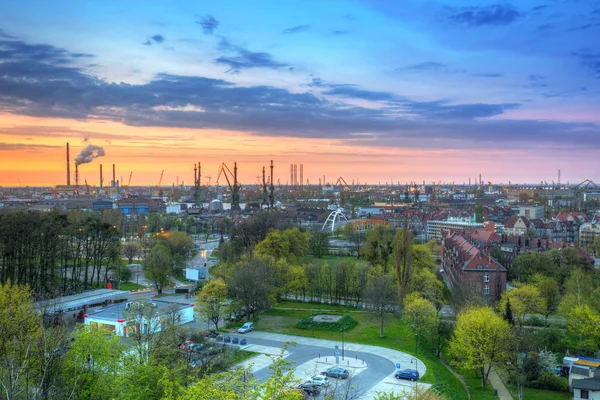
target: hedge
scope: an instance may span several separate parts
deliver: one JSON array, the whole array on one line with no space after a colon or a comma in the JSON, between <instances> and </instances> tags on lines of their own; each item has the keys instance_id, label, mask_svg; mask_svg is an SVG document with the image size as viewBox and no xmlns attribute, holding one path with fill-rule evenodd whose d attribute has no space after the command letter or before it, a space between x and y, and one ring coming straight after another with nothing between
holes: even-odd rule
<instances>
[{"instance_id":1,"label":"hedge","mask_svg":"<svg viewBox=\"0 0 600 400\"><path fill-rule=\"evenodd\" d=\"M354 328L358 324L356 320L352 319L350 316L346 315L335 322L321 322L313 321L313 316L309 316L304 318L299 322L297 323L296 328L301 329L314 329L318 330L334 332L342 331L348 331Z\"/></svg>"}]
</instances>

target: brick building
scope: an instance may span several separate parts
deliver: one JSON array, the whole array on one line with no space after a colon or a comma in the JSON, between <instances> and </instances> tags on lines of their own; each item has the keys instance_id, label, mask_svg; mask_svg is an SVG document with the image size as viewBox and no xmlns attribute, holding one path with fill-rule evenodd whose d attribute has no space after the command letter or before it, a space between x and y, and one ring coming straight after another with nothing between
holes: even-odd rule
<instances>
[{"instance_id":1,"label":"brick building","mask_svg":"<svg viewBox=\"0 0 600 400\"><path fill-rule=\"evenodd\" d=\"M472 284L479 288L484 296L489 297L490 303L496 301L506 289L507 273L506 268L493 258L486 252L482 246L477 245L460 232L449 230L444 232L442 239L441 252L441 264L451 286L451 290L462 285Z\"/></svg>"}]
</instances>

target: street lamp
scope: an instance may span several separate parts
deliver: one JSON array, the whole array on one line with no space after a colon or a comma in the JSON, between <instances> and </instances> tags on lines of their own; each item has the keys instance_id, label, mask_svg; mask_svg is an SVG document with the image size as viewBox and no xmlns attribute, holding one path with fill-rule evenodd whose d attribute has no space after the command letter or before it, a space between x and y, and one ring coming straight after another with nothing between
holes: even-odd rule
<instances>
[{"instance_id":1,"label":"street lamp","mask_svg":"<svg viewBox=\"0 0 600 400\"><path fill-rule=\"evenodd\" d=\"M344 360L344 328L341 328L342 336L342 360Z\"/></svg>"},{"instance_id":2,"label":"street lamp","mask_svg":"<svg viewBox=\"0 0 600 400\"><path fill-rule=\"evenodd\" d=\"M414 357L412 357L411 359L411 363L412 365L414 360L415 366L415 372L416 370L418 374L418 359ZM416 378L414 384L415 396L415 400L417 400L418 393L417 392L417 380Z\"/></svg>"}]
</instances>

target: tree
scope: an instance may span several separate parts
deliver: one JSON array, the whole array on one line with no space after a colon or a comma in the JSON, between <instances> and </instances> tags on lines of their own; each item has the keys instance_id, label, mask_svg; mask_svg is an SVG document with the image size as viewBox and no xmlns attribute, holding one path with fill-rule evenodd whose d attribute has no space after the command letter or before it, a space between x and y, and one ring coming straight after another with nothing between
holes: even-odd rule
<instances>
[{"instance_id":1,"label":"tree","mask_svg":"<svg viewBox=\"0 0 600 400\"><path fill-rule=\"evenodd\" d=\"M131 264L133 263L133 260L139 256L141 252L141 248L139 244L134 242L127 242L122 246L123 255L128 259L128 263Z\"/></svg>"},{"instance_id":2,"label":"tree","mask_svg":"<svg viewBox=\"0 0 600 400\"><path fill-rule=\"evenodd\" d=\"M597 350L600 346L600 314L586 304L574 307L570 312L567 318L567 323L568 331L574 336L579 338L580 342L580 352L582 349L582 345L583 339L588 339L592 341Z\"/></svg>"},{"instance_id":3,"label":"tree","mask_svg":"<svg viewBox=\"0 0 600 400\"><path fill-rule=\"evenodd\" d=\"M555 278L550 277L546 277L540 274L536 274L531 279L533 283L538 289L542 297L546 303L546 310L544 314L547 322L549 314L557 310L560 300L560 294L559 287L557 282Z\"/></svg>"},{"instance_id":4,"label":"tree","mask_svg":"<svg viewBox=\"0 0 600 400\"><path fill-rule=\"evenodd\" d=\"M122 367L123 349L120 338L109 332L101 329L93 329L86 324L77 330L66 357L64 369L67 388L72 398L81 399L97 399L118 397L117 380Z\"/></svg>"},{"instance_id":5,"label":"tree","mask_svg":"<svg viewBox=\"0 0 600 400\"><path fill-rule=\"evenodd\" d=\"M431 329L438 324L438 317L437 310L429 300L427 300L417 293L412 293L406 297L403 314L410 323L417 336L417 348L419 345L420 341L426 333L430 332Z\"/></svg>"},{"instance_id":6,"label":"tree","mask_svg":"<svg viewBox=\"0 0 600 400\"><path fill-rule=\"evenodd\" d=\"M600 235L599 235L594 238L593 245L594 250L596 258L600 258Z\"/></svg>"},{"instance_id":7,"label":"tree","mask_svg":"<svg viewBox=\"0 0 600 400\"><path fill-rule=\"evenodd\" d=\"M379 334L380 338L384 338L384 324L388 314L392 312L396 309L397 301L397 291L394 286L393 278L391 275L385 274L380 266L376 266L369 271L369 276L364 296L367 307L375 318L379 318Z\"/></svg>"},{"instance_id":8,"label":"tree","mask_svg":"<svg viewBox=\"0 0 600 400\"><path fill-rule=\"evenodd\" d=\"M33 392L40 379L38 372L40 364L37 358L37 345L42 337L42 325L38 314L30 300L31 292L28 287L13 284L9 281L5 284L0 283L0 377L1 397L10 400L15 399L28 398Z\"/></svg>"},{"instance_id":9,"label":"tree","mask_svg":"<svg viewBox=\"0 0 600 400\"><path fill-rule=\"evenodd\" d=\"M510 305L512 313L516 316L519 325L522 325L525 320L526 314L545 314L547 308L546 301L542 296L539 290L535 285L528 284L505 292L499 302L499 310L506 311L506 303L510 300Z\"/></svg>"},{"instance_id":10,"label":"tree","mask_svg":"<svg viewBox=\"0 0 600 400\"><path fill-rule=\"evenodd\" d=\"M580 269L574 269L565 284L564 294L559 305L559 312L560 314L568 317L572 310L576 307L580 307L584 305L589 305L593 304L594 300L593 296L594 292L593 280L591 276Z\"/></svg>"},{"instance_id":11,"label":"tree","mask_svg":"<svg viewBox=\"0 0 600 400\"><path fill-rule=\"evenodd\" d=\"M144 264L147 273L147 277L153 282L159 294L161 294L164 286L169 283L169 276L171 273L173 265L173 259L168 248L162 244L159 243L154 246L146 258Z\"/></svg>"},{"instance_id":12,"label":"tree","mask_svg":"<svg viewBox=\"0 0 600 400\"><path fill-rule=\"evenodd\" d=\"M394 239L393 241L394 232L390 228L380 226L367 230L365 242L361 247L360 252L361 257L367 261L372 265L381 265L387 267L390 258L393 252Z\"/></svg>"},{"instance_id":13,"label":"tree","mask_svg":"<svg viewBox=\"0 0 600 400\"><path fill-rule=\"evenodd\" d=\"M229 286L229 290L235 297L239 299L246 310L268 310L275 301L279 292L281 283L280 278L281 276L276 264L273 259L254 257L245 257L241 261L234 265ZM251 317L250 312L247 312L247 317L249 321Z\"/></svg>"},{"instance_id":14,"label":"tree","mask_svg":"<svg viewBox=\"0 0 600 400\"><path fill-rule=\"evenodd\" d=\"M508 323L512 325L514 323L514 319L511 306L510 303L510 298L507 298L505 304L503 317Z\"/></svg>"},{"instance_id":15,"label":"tree","mask_svg":"<svg viewBox=\"0 0 600 400\"><path fill-rule=\"evenodd\" d=\"M484 209L483 205L479 204L478 204L474 207L474 211L477 223L483 223L484 221Z\"/></svg>"},{"instance_id":16,"label":"tree","mask_svg":"<svg viewBox=\"0 0 600 400\"><path fill-rule=\"evenodd\" d=\"M259 256L270 256L276 259L282 259L280 258L288 259L290 255L290 242L280 231L274 230L267 234L266 238L257 244L254 249L255 254Z\"/></svg>"},{"instance_id":17,"label":"tree","mask_svg":"<svg viewBox=\"0 0 600 400\"><path fill-rule=\"evenodd\" d=\"M312 232L310 239L310 251L312 255L318 258L322 258L323 256L327 255L329 251L328 234L323 232Z\"/></svg>"},{"instance_id":18,"label":"tree","mask_svg":"<svg viewBox=\"0 0 600 400\"><path fill-rule=\"evenodd\" d=\"M405 227L397 232L394 239L394 270L396 274L396 282L399 301L401 306L407 291L406 288L412 276L412 259L413 255L412 246L412 234L408 231L405 220Z\"/></svg>"},{"instance_id":19,"label":"tree","mask_svg":"<svg viewBox=\"0 0 600 400\"><path fill-rule=\"evenodd\" d=\"M490 307L475 307L466 310L458 315L453 336L449 345L449 352L454 359L453 363L462 368L478 372L481 377L482 388L485 390L492 365L510 360L512 337L509 323L494 313Z\"/></svg>"},{"instance_id":20,"label":"tree","mask_svg":"<svg viewBox=\"0 0 600 400\"><path fill-rule=\"evenodd\" d=\"M311 235L307 232L302 232L296 227L284 230L282 233L287 240L290 244L290 254L296 258L305 256L308 252L310 245L310 241Z\"/></svg>"},{"instance_id":21,"label":"tree","mask_svg":"<svg viewBox=\"0 0 600 400\"><path fill-rule=\"evenodd\" d=\"M211 280L206 283L198 295L198 301L197 308L204 319L214 323L216 329L218 329L219 322L226 310L224 303L227 297L227 286L222 279L217 279L215 280Z\"/></svg>"},{"instance_id":22,"label":"tree","mask_svg":"<svg viewBox=\"0 0 600 400\"><path fill-rule=\"evenodd\" d=\"M374 400L447 400L447 397L439 393L432 388L427 389L419 385L415 385L414 389L412 388L404 390L401 394L391 393L382 393L378 392L374 398Z\"/></svg>"}]
</instances>

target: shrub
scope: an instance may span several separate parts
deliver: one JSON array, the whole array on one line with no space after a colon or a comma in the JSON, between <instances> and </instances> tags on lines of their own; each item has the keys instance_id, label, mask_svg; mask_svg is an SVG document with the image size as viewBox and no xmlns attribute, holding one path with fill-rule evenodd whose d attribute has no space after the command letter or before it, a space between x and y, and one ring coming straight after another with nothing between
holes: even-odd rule
<instances>
[{"instance_id":1,"label":"shrub","mask_svg":"<svg viewBox=\"0 0 600 400\"><path fill-rule=\"evenodd\" d=\"M313 316L309 316L302 319L296 326L296 328L301 329L313 329L325 331L329 331L334 332L343 330L346 332L352 329L357 325L357 321L353 319L350 316L346 315L335 322L321 322L313 321Z\"/></svg>"},{"instance_id":2,"label":"shrub","mask_svg":"<svg viewBox=\"0 0 600 400\"><path fill-rule=\"evenodd\" d=\"M568 391L568 378L559 376L555 374L546 372L541 374L539 378L535 381L527 382L526 386L533 388L559 391L566 392Z\"/></svg>"}]
</instances>

